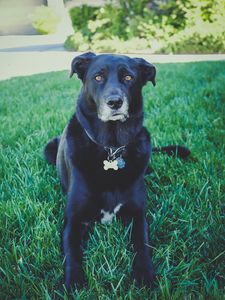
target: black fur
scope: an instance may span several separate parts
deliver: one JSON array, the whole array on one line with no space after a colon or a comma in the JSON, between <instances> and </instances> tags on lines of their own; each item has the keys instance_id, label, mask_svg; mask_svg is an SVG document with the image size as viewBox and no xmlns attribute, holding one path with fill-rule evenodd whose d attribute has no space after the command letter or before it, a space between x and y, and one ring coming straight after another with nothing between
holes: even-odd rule
<instances>
[{"instance_id":1,"label":"black fur","mask_svg":"<svg viewBox=\"0 0 225 300\"><path fill-rule=\"evenodd\" d=\"M56 137L49 141L44 150L44 155L46 159L49 164L56 165L57 152L60 139L57 137Z\"/></svg>"},{"instance_id":2,"label":"black fur","mask_svg":"<svg viewBox=\"0 0 225 300\"><path fill-rule=\"evenodd\" d=\"M45 156L48 162L56 164L58 173L62 187L66 194L68 202L65 212L65 223L63 235L63 250L65 257L65 285L67 289L81 286L86 282L82 266L83 253L82 242L82 235L87 223L102 219L104 211L113 212L118 203L122 205L117 215L126 223L133 221L131 240L136 254L133 265L133 275L138 285L151 286L155 278L155 274L149 250L148 227L146 219L146 192L144 179L151 153L151 141L149 133L143 126L143 105L141 92L143 85L150 81L155 85L155 77L156 71L154 66L142 59L132 59L126 56L108 55L96 55L92 53L87 53L75 58L72 63L71 77L75 72L83 82L83 86L77 104L76 112L61 136L50 141L45 148ZM121 155L126 164L124 168L117 170L103 170L103 161L108 159L108 147L115 150L124 145ZM179 154L179 148L173 148L168 150ZM106 108L107 114L102 114L101 107ZM122 105L121 109L113 103ZM167 151L163 147L161 151Z\"/></svg>"}]
</instances>

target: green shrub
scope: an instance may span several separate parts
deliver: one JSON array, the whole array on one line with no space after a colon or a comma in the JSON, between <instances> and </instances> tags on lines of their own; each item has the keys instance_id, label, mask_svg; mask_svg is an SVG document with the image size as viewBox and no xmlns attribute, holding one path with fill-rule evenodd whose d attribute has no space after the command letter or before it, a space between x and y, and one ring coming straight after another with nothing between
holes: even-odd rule
<instances>
[{"instance_id":1,"label":"green shrub","mask_svg":"<svg viewBox=\"0 0 225 300\"><path fill-rule=\"evenodd\" d=\"M94 8L86 6L72 9L71 15L76 34L68 38L65 44L67 48L83 51L88 48L97 52L123 52L130 53L140 51L152 53L220 53L225 52L225 46L224 42L225 32L224 26L225 12L225 0L173 0L169 1L159 0L151 2L144 0L139 1L135 0L130 1L120 0L115 1L108 1L102 8Z\"/></svg>"},{"instance_id":2,"label":"green shrub","mask_svg":"<svg viewBox=\"0 0 225 300\"><path fill-rule=\"evenodd\" d=\"M81 32L78 32L73 35L69 36L66 40L64 44L65 48L69 50L83 51L87 51L89 48L89 44L88 42L82 34Z\"/></svg>"},{"instance_id":3,"label":"green shrub","mask_svg":"<svg viewBox=\"0 0 225 300\"><path fill-rule=\"evenodd\" d=\"M111 39L102 39L97 35L95 35L91 43L87 41L83 35L79 32L78 32L73 35L68 37L64 45L66 49L71 50L79 51L83 52L88 50L96 52L113 53L115 52L120 53L132 53L140 51L144 49L149 49L150 52L150 46L147 40L136 37L126 41L124 41L119 38L115 36L110 38Z\"/></svg>"},{"instance_id":4,"label":"green shrub","mask_svg":"<svg viewBox=\"0 0 225 300\"><path fill-rule=\"evenodd\" d=\"M196 31L192 28L183 31L171 37L171 38L164 46L160 48L158 52L169 53L179 53L177 54L186 53L192 54L199 53L197 54L203 53L207 54L214 53L225 53L225 31L219 34L206 33L204 34Z\"/></svg>"},{"instance_id":5,"label":"green shrub","mask_svg":"<svg viewBox=\"0 0 225 300\"><path fill-rule=\"evenodd\" d=\"M142 1L135 0L129 1L119 0L115 7L111 2L107 2L104 6L100 8L92 7L85 5L79 7L75 7L70 10L70 14L73 26L76 32L78 30L90 38L97 33L101 33L105 38L109 39L113 36L116 36L120 38L125 40L129 38L128 31L127 29L132 21L135 15L139 15L143 16L147 11L143 9L148 2L147 0L140 0Z\"/></svg>"},{"instance_id":6,"label":"green shrub","mask_svg":"<svg viewBox=\"0 0 225 300\"><path fill-rule=\"evenodd\" d=\"M149 47L148 41L145 40L137 37L126 41L124 41L115 36L110 39L100 40L94 40L92 44L90 46L90 50L97 52L106 52L111 53L115 52L120 53L132 53L137 52L144 49L148 49Z\"/></svg>"},{"instance_id":7,"label":"green shrub","mask_svg":"<svg viewBox=\"0 0 225 300\"><path fill-rule=\"evenodd\" d=\"M32 25L36 30L38 33L43 34L48 34L55 33L57 30L58 25L60 21L60 18L53 9L43 5L37 7L34 12L30 17L31 21L32 21Z\"/></svg>"},{"instance_id":8,"label":"green shrub","mask_svg":"<svg viewBox=\"0 0 225 300\"><path fill-rule=\"evenodd\" d=\"M224 26L225 14L225 1L217 2L210 8L213 10L208 10L208 14L206 14L206 8L201 2L196 2L196 6L187 12L187 24L185 29L175 34L168 39L161 51L168 53L168 52L177 53L225 53L225 30ZM207 4L211 4L209 0Z\"/></svg>"},{"instance_id":9,"label":"green shrub","mask_svg":"<svg viewBox=\"0 0 225 300\"><path fill-rule=\"evenodd\" d=\"M89 29L88 28L88 21L91 20L95 21L97 12L100 9L97 7L92 7L85 5L81 5L83 6L72 8L69 13L71 18L73 27L75 31L81 31L82 33L83 34L89 37L90 35L91 34Z\"/></svg>"}]
</instances>

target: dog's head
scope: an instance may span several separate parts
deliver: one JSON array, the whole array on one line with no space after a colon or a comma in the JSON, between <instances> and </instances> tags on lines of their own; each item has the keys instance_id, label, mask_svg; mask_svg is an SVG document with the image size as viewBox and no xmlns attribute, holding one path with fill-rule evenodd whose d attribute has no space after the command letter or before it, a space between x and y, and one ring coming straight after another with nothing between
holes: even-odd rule
<instances>
[{"instance_id":1,"label":"dog's head","mask_svg":"<svg viewBox=\"0 0 225 300\"><path fill-rule=\"evenodd\" d=\"M105 122L110 121L125 121L131 115L142 109L142 100L141 91L143 86L150 80L154 86L155 84L156 69L153 65L141 58L130 58L126 56L106 54L99 55L89 52L74 58L72 62L70 78L75 72L83 83L83 91L85 94L85 99L90 103L94 104L99 119Z\"/></svg>"}]
</instances>

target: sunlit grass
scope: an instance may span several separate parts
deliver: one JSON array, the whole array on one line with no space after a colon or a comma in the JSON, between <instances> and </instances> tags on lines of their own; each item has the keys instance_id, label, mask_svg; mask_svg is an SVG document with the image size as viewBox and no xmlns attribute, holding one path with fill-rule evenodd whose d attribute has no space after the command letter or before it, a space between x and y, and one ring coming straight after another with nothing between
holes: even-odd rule
<instances>
[{"instance_id":1,"label":"sunlit grass","mask_svg":"<svg viewBox=\"0 0 225 300\"><path fill-rule=\"evenodd\" d=\"M224 236L222 210L224 201L222 188L224 184L224 117L225 83L224 62L198 63L158 65L157 85L154 89L150 84L144 88L146 125L151 134L154 145L164 145L173 143L185 145L193 152L191 158L186 162L160 155L153 155L152 164L153 172L145 178L149 195L147 215L150 221L150 231L153 250L153 260L157 269L158 279L155 290L139 289L132 283L130 274L133 254L128 245L131 230L123 228L119 222L114 221L112 226L96 225L88 243L84 267L87 279L87 287L74 294L76 299L122 299L222 299L224 282ZM80 84L78 80L69 80L67 72L59 72L7 80L0 83L0 209L1 213L0 224L0 299L43 299L66 298L61 288L63 275L62 268L63 258L60 251L60 233L62 229L65 203L54 168L46 164L42 154L44 146L48 139L60 133L74 111L75 99L79 92Z\"/></svg>"}]
</instances>

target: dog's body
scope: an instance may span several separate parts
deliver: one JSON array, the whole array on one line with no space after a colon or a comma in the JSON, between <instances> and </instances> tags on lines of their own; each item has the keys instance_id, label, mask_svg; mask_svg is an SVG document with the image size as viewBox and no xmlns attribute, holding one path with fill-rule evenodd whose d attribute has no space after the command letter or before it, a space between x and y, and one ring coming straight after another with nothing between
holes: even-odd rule
<instances>
[{"instance_id":1,"label":"dog's body","mask_svg":"<svg viewBox=\"0 0 225 300\"><path fill-rule=\"evenodd\" d=\"M143 107L141 89L148 80L155 84L155 67L141 59L132 59L126 56L108 55L102 55L96 56L92 53L88 53L75 58L72 63L72 76L75 72L83 82L83 87L78 100L76 112L60 138L56 138L49 142L45 149L45 157L51 164L56 164L57 170L63 190L67 194L68 201L65 213L65 225L63 235L63 249L65 257L65 285L67 289L84 284L84 276L82 268L82 233L87 224L92 221L99 220L103 223L109 222L116 213L126 224L133 220L131 238L136 254L133 265L133 275L138 284L151 285L155 277L149 250L148 233L148 228L145 215L146 205L146 191L144 181L144 175L146 171L151 153L151 146L150 137L147 131L143 126Z\"/></svg>"}]
</instances>

